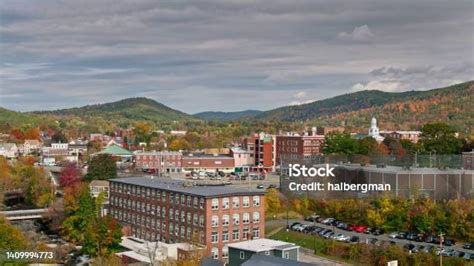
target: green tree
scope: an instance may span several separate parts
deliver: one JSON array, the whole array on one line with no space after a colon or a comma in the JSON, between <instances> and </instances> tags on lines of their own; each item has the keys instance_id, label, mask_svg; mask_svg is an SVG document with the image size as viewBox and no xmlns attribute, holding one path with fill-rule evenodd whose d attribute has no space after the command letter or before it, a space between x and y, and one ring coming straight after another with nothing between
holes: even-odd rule
<instances>
[{"instance_id":1,"label":"green tree","mask_svg":"<svg viewBox=\"0 0 474 266\"><path fill-rule=\"evenodd\" d=\"M454 129L448 125L444 123L439 122L437 123L425 124L422 129L422 132L420 136L420 142L425 152L428 153L430 152L438 154L456 154L461 152L462 146L462 141L456 137Z\"/></svg>"},{"instance_id":2,"label":"green tree","mask_svg":"<svg viewBox=\"0 0 474 266\"><path fill-rule=\"evenodd\" d=\"M85 177L85 181L98 180L105 180L117 177L117 168L116 163L114 159L111 155L105 154L100 154L93 157L90 162L87 175Z\"/></svg>"},{"instance_id":3,"label":"green tree","mask_svg":"<svg viewBox=\"0 0 474 266\"><path fill-rule=\"evenodd\" d=\"M21 250L26 248L26 241L24 236L21 231L6 221L5 217L0 216L0 250Z\"/></svg>"},{"instance_id":4,"label":"green tree","mask_svg":"<svg viewBox=\"0 0 474 266\"><path fill-rule=\"evenodd\" d=\"M352 155L358 153L358 145L356 140L352 139L350 135L345 133L333 133L325 136L325 141L323 149L324 154L337 154Z\"/></svg>"}]
</instances>

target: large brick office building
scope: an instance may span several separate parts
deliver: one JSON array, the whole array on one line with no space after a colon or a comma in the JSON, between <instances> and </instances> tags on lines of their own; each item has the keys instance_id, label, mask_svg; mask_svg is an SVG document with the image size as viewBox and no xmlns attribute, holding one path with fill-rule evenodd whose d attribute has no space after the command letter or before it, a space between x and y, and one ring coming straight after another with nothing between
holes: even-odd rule
<instances>
[{"instance_id":1,"label":"large brick office building","mask_svg":"<svg viewBox=\"0 0 474 266\"><path fill-rule=\"evenodd\" d=\"M264 191L230 186L213 186L193 184L185 181L146 177L131 177L110 180L110 211L111 215L129 229L132 236L147 240L157 240L169 243L186 242L194 243L198 241L205 246L207 254L217 259L226 260L228 256L227 244L252 239L257 239L264 236Z\"/></svg>"}]
</instances>

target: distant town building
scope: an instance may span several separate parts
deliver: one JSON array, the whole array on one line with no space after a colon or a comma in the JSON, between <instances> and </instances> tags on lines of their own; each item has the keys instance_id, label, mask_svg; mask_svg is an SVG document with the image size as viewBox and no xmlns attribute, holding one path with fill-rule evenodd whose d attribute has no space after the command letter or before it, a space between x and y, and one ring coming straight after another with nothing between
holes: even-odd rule
<instances>
[{"instance_id":1,"label":"distant town building","mask_svg":"<svg viewBox=\"0 0 474 266\"><path fill-rule=\"evenodd\" d=\"M34 152L39 152L42 146L42 144L39 140L35 139L28 139L24 141L23 145L21 145L20 150L22 154L30 154Z\"/></svg>"},{"instance_id":2,"label":"distant town building","mask_svg":"<svg viewBox=\"0 0 474 266\"><path fill-rule=\"evenodd\" d=\"M275 169L275 153L274 149L275 147L274 140L274 136L263 133L255 134L253 136L247 137L243 139L243 148L249 151L253 154L254 161L254 165L251 170L254 171L264 172L262 171L273 172Z\"/></svg>"},{"instance_id":3,"label":"distant town building","mask_svg":"<svg viewBox=\"0 0 474 266\"><path fill-rule=\"evenodd\" d=\"M199 171L214 172L221 171L227 173L234 172L235 168L234 158L229 155L222 155L216 154L212 155L206 154L189 154L182 157L182 171L185 172Z\"/></svg>"},{"instance_id":4,"label":"distant town building","mask_svg":"<svg viewBox=\"0 0 474 266\"><path fill-rule=\"evenodd\" d=\"M269 256L273 257L280 258L287 260L288 265L292 265L291 261L299 261L299 249L300 247L292 243L276 240L263 238L261 239L245 241L237 243L228 244L229 252L229 266L252 265L260 265L258 264L246 263L253 258L256 262L259 258L255 260L259 255ZM273 261L277 262L280 260L275 260Z\"/></svg>"},{"instance_id":5,"label":"distant town building","mask_svg":"<svg viewBox=\"0 0 474 266\"><path fill-rule=\"evenodd\" d=\"M187 131L183 130L171 130L170 133L172 136L182 136L186 135Z\"/></svg>"},{"instance_id":6,"label":"distant town building","mask_svg":"<svg viewBox=\"0 0 474 266\"><path fill-rule=\"evenodd\" d=\"M108 210L110 193L109 192L109 181L105 180L92 180L89 184L90 194L91 192L92 197L96 198L102 193L104 196L104 200L100 209L100 215L103 216L107 215Z\"/></svg>"},{"instance_id":7,"label":"distant town building","mask_svg":"<svg viewBox=\"0 0 474 266\"><path fill-rule=\"evenodd\" d=\"M380 135L379 129L377 126L377 121L375 117L372 117L371 122L371 124L368 132L368 136L373 138L379 143L381 143L384 139L384 137Z\"/></svg>"},{"instance_id":8,"label":"distant town building","mask_svg":"<svg viewBox=\"0 0 474 266\"><path fill-rule=\"evenodd\" d=\"M114 157L119 158L121 162L130 162L132 161L133 153L130 151L117 145L109 145L111 146L106 146L103 150L94 154L94 155L101 154L108 154Z\"/></svg>"},{"instance_id":9,"label":"distant town building","mask_svg":"<svg viewBox=\"0 0 474 266\"><path fill-rule=\"evenodd\" d=\"M385 138L386 137L390 137L396 140L408 140L412 142L413 143L417 143L421 134L421 131L400 131L396 130L398 131L380 131L380 135Z\"/></svg>"},{"instance_id":10,"label":"distant town building","mask_svg":"<svg viewBox=\"0 0 474 266\"><path fill-rule=\"evenodd\" d=\"M18 148L16 144L14 143L0 143L0 156L3 156L8 159L12 159L17 157L18 155Z\"/></svg>"},{"instance_id":11,"label":"distant town building","mask_svg":"<svg viewBox=\"0 0 474 266\"><path fill-rule=\"evenodd\" d=\"M181 172L182 160L182 152L165 151L155 152L157 151L145 152L136 151L134 157L135 155L135 168L143 170L154 170L159 173L170 173Z\"/></svg>"},{"instance_id":12,"label":"distant town building","mask_svg":"<svg viewBox=\"0 0 474 266\"><path fill-rule=\"evenodd\" d=\"M324 142L324 135L319 135L316 127L313 127L311 131L307 131L302 133L302 135L297 134L277 135L276 138L276 165L280 165L280 159L289 157L294 156L301 158L302 157L306 158L317 155L321 155Z\"/></svg>"},{"instance_id":13,"label":"distant town building","mask_svg":"<svg viewBox=\"0 0 474 266\"><path fill-rule=\"evenodd\" d=\"M127 228L131 235L147 241L160 241L168 243L178 243L183 242L199 244L205 246L205 254L216 259L226 260L229 254L227 244L253 239L258 239L264 235L265 214L264 203L264 191L238 187L221 185L210 185L200 184L184 181L152 177L130 177L110 179L110 214Z\"/></svg>"},{"instance_id":14,"label":"distant town building","mask_svg":"<svg viewBox=\"0 0 474 266\"><path fill-rule=\"evenodd\" d=\"M238 172L248 172L255 164L255 159L254 155L251 151L242 149L243 148L237 147L234 147L230 148L230 154L234 159L235 171Z\"/></svg>"}]
</instances>

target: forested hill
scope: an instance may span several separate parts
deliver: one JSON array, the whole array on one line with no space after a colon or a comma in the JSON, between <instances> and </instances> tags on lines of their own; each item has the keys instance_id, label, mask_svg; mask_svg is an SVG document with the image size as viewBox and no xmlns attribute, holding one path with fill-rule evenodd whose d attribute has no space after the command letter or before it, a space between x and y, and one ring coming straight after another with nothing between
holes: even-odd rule
<instances>
[{"instance_id":1,"label":"forested hill","mask_svg":"<svg viewBox=\"0 0 474 266\"><path fill-rule=\"evenodd\" d=\"M76 116L81 118L90 117L101 117L110 120L120 119L139 120L155 122L163 121L186 120L191 120L196 119L191 116L180 111L174 109L148 98L130 98L114 102L101 104L89 105L82 107L73 108L50 111L45 111L33 112L37 114L61 116Z\"/></svg>"},{"instance_id":2,"label":"forested hill","mask_svg":"<svg viewBox=\"0 0 474 266\"><path fill-rule=\"evenodd\" d=\"M215 112L211 111L198 113L194 114L195 117L206 120L210 120L225 121L243 119L248 118L252 118L256 116L261 113L262 113L262 111L254 110L244 110L246 111L230 112Z\"/></svg>"},{"instance_id":3,"label":"forested hill","mask_svg":"<svg viewBox=\"0 0 474 266\"><path fill-rule=\"evenodd\" d=\"M301 105L287 106L264 112L256 116L256 119L263 120L298 121L311 121L324 126L343 126L357 128L366 128L371 116L376 116L384 128L396 129L417 129L422 124L435 121L443 121L454 126L458 130L465 132L472 131L474 123L474 80L448 87L423 91L412 91L397 93L378 91L363 91L337 96L332 98Z\"/></svg>"}]
</instances>

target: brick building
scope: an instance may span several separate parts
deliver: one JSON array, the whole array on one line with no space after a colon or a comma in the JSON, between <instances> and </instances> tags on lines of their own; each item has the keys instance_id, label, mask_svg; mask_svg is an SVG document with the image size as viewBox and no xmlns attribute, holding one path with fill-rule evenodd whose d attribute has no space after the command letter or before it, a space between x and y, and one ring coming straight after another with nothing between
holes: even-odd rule
<instances>
[{"instance_id":1,"label":"brick building","mask_svg":"<svg viewBox=\"0 0 474 266\"><path fill-rule=\"evenodd\" d=\"M228 249L227 244L252 239L257 239L264 236L264 191L255 190L230 186L215 186L194 184L184 181L145 177L110 179L110 211L111 215L129 229L133 236L146 240L157 240L169 243L185 242L190 243L199 243L205 247L206 255L210 255L214 258L224 260L228 259Z\"/></svg>"},{"instance_id":2,"label":"brick building","mask_svg":"<svg viewBox=\"0 0 474 266\"><path fill-rule=\"evenodd\" d=\"M202 171L213 172L220 171L228 173L233 172L235 167L234 158L229 155L220 155L198 154L189 154L182 157L182 171L185 172L198 171Z\"/></svg>"},{"instance_id":3,"label":"brick building","mask_svg":"<svg viewBox=\"0 0 474 266\"><path fill-rule=\"evenodd\" d=\"M244 138L242 142L243 148L251 152L251 157L253 157L254 167L250 170L257 171L275 171L275 153L274 148L275 148L273 135L268 135L264 133L256 134L252 136Z\"/></svg>"},{"instance_id":4,"label":"brick building","mask_svg":"<svg viewBox=\"0 0 474 266\"><path fill-rule=\"evenodd\" d=\"M148 170L152 169L157 171L160 173L166 173L181 172L182 160L182 154L179 152L161 151L163 152L139 152L135 154L135 166L137 169Z\"/></svg>"}]
</instances>

